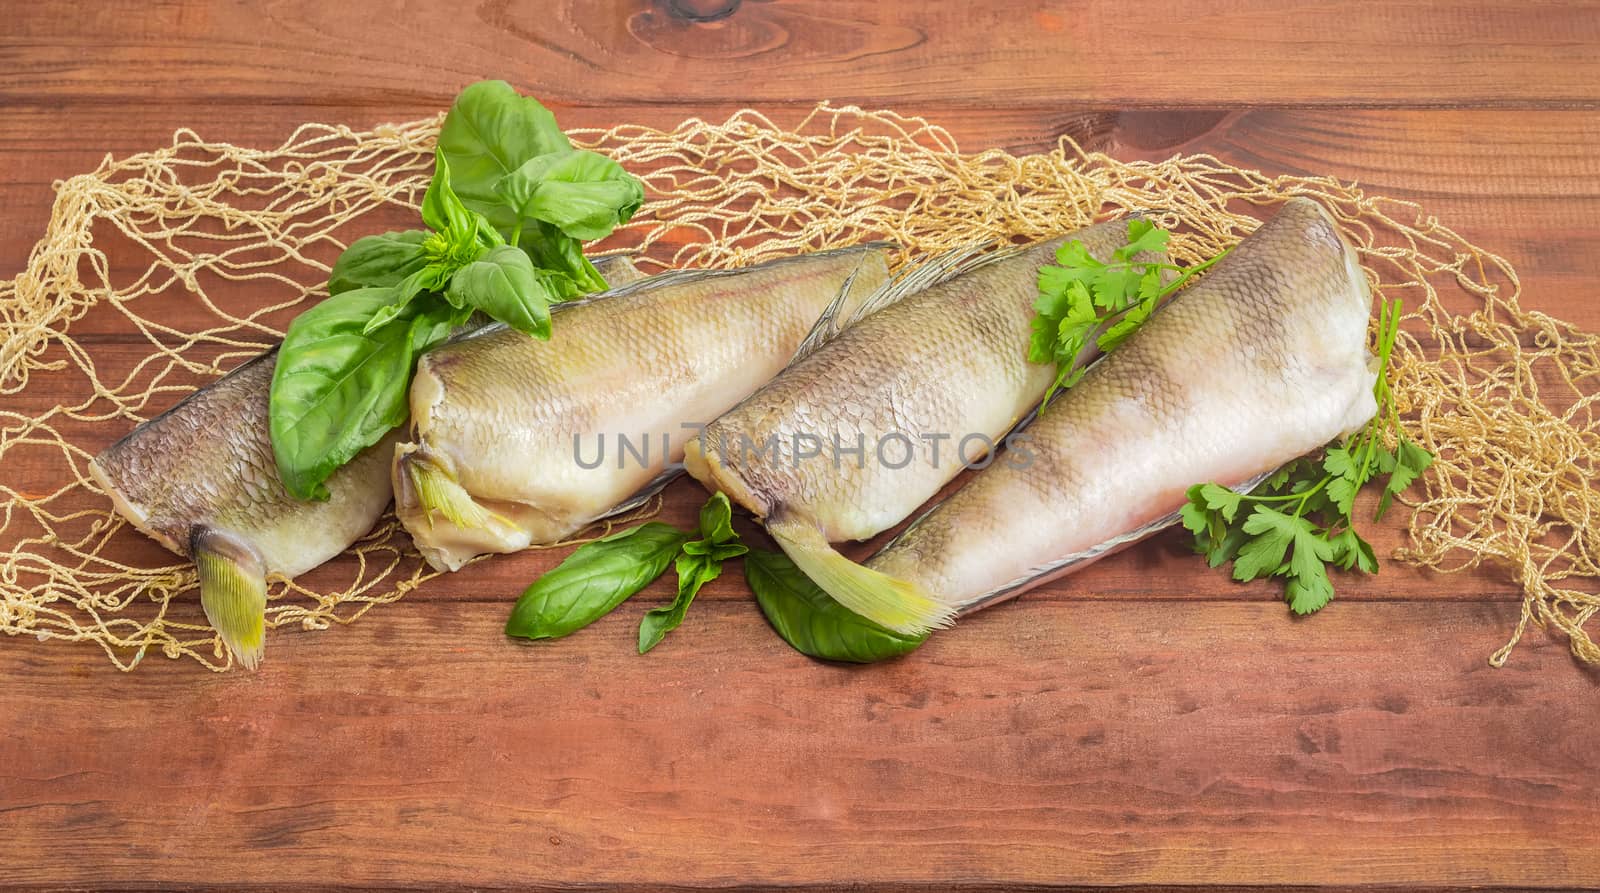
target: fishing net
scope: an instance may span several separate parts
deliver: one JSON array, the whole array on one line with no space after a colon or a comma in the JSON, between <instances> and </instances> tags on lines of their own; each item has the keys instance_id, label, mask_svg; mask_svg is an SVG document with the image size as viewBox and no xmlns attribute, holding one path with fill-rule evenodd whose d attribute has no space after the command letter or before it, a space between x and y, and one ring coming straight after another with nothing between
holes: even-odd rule
<instances>
[{"instance_id":1,"label":"fishing net","mask_svg":"<svg viewBox=\"0 0 1600 893\"><path fill-rule=\"evenodd\" d=\"M1177 233L1172 253L1188 263L1213 255L1251 230L1265 211L1290 196L1312 197L1336 216L1382 296L1402 299L1409 310L1392 372L1406 433L1439 457L1411 498L1401 560L1449 574L1491 565L1522 589L1521 619L1491 662L1500 666L1530 623L1559 629L1581 660L1600 663L1600 651L1583 626L1600 607L1594 593L1600 503L1592 486L1600 449L1594 412L1597 337L1519 305L1520 283L1509 261L1469 243L1415 204L1375 196L1332 178L1264 175L1200 155L1127 163L1064 141L1046 154L963 153L946 131L919 118L821 104L793 128L746 110L718 124L692 118L669 132L635 125L574 133L575 143L607 153L646 180L649 200L631 224L599 248L637 250L642 266L735 266L805 250L889 237L900 246L899 261L989 238L1032 239L1068 230L1127 208L1149 210ZM226 670L232 663L193 605L194 572L125 525L85 473L88 460L110 440L271 344L294 313L322 297L329 265L344 244L365 233L416 225L414 211L427 184L439 117L364 131L307 123L276 148L257 150L207 141L185 128L168 147L116 160L60 183L49 227L18 277L0 285L0 624L7 634L98 644L124 670L152 651ZM425 584L430 575L391 516L336 561L296 581L275 581L269 601L270 627L315 629L348 622Z\"/></svg>"}]
</instances>

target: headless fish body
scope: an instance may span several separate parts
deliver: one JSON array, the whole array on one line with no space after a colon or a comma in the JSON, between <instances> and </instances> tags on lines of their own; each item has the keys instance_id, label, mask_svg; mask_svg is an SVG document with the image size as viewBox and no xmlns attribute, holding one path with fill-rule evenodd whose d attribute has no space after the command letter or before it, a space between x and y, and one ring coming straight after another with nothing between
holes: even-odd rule
<instances>
[{"instance_id":1,"label":"headless fish body","mask_svg":"<svg viewBox=\"0 0 1600 893\"><path fill-rule=\"evenodd\" d=\"M263 651L267 574L295 577L329 560L372 528L390 500L386 456L393 448L395 436L360 453L325 481L331 497L325 502L303 502L292 497L280 482L268 431L268 399L277 353L275 348L193 394L103 451L90 464L90 474L112 499L118 513L165 547L196 562L206 617L241 664L254 669Z\"/></svg>"},{"instance_id":2,"label":"headless fish body","mask_svg":"<svg viewBox=\"0 0 1600 893\"><path fill-rule=\"evenodd\" d=\"M1192 484L1213 481L1236 488L1363 425L1376 410L1366 337L1372 300L1365 276L1326 213L1310 200L1293 199L1193 286L1177 294L1122 346L1095 365L1075 387L1058 397L1029 430L1033 462L1018 466L996 463L925 515L868 563L868 567L925 593L954 613L968 613L1070 572L1172 523Z\"/></svg>"},{"instance_id":3,"label":"headless fish body","mask_svg":"<svg viewBox=\"0 0 1600 893\"><path fill-rule=\"evenodd\" d=\"M195 560L206 617L241 664L255 669L263 652L267 575L293 578L328 561L373 528L392 496L389 465L399 431L359 454L325 481L331 497L323 502L297 500L281 484L270 440L268 410L277 348L273 348L191 395L161 415L142 424L90 461L89 472L123 517L169 550ZM617 257L595 264L614 284L643 278L629 260Z\"/></svg>"},{"instance_id":4,"label":"headless fish body","mask_svg":"<svg viewBox=\"0 0 1600 893\"><path fill-rule=\"evenodd\" d=\"M899 282L871 300L869 308L887 303L799 361L735 409L713 422L687 449L685 465L711 491L720 490L765 521L770 532L801 569L851 609L893 629L921 629L947 619L942 607L885 578L872 578L829 546L829 541L866 539L902 521L1037 406L1056 374L1053 367L1028 362L1027 353L1040 267L1054 262L1058 246L1076 238L1097 258L1106 259L1125 242L1126 221L1115 221L1007 253L937 284L904 296Z\"/></svg>"},{"instance_id":5,"label":"headless fish body","mask_svg":"<svg viewBox=\"0 0 1600 893\"><path fill-rule=\"evenodd\" d=\"M544 343L507 329L490 329L435 350L422 359L410 394L415 440L396 449L393 475L397 512L430 565L453 571L477 554L510 552L568 537L593 521L631 506L673 474L685 443L699 426L730 408L786 366L812 330L850 312L888 277L886 255L881 246L861 246L788 258L739 270L672 272L595 299L557 308L553 339Z\"/></svg>"}]
</instances>

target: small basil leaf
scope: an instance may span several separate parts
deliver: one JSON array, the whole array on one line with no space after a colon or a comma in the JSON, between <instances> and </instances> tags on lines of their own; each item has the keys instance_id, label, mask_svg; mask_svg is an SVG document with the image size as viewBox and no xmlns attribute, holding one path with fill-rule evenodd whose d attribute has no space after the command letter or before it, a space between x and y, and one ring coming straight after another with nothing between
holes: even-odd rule
<instances>
[{"instance_id":1,"label":"small basil leaf","mask_svg":"<svg viewBox=\"0 0 1600 893\"><path fill-rule=\"evenodd\" d=\"M372 332L365 332L366 321L396 298L394 288L360 288L331 297L292 320L277 358L269 399L269 429L279 475L289 493L300 499L327 499L324 482L332 472L401 423L407 417L407 394L413 371L417 343L451 324L449 308L436 301L414 302L389 323Z\"/></svg>"},{"instance_id":2,"label":"small basil leaf","mask_svg":"<svg viewBox=\"0 0 1600 893\"><path fill-rule=\"evenodd\" d=\"M679 582L678 595L670 605L651 609L640 623L639 650L642 655L660 643L666 634L680 625L691 603L701 587L721 574L723 562L745 554L748 550L731 528L731 506L725 493L717 492L708 499L700 511L698 528L702 538L685 542L676 563Z\"/></svg>"},{"instance_id":3,"label":"small basil leaf","mask_svg":"<svg viewBox=\"0 0 1600 893\"><path fill-rule=\"evenodd\" d=\"M744 557L746 578L762 611L776 632L798 652L821 659L861 663L874 662L906 654L921 645L927 636L907 636L885 628L844 608L807 577L782 553L754 550Z\"/></svg>"},{"instance_id":4,"label":"small basil leaf","mask_svg":"<svg viewBox=\"0 0 1600 893\"><path fill-rule=\"evenodd\" d=\"M517 244L533 261L537 268L562 272L576 284L578 293L587 293L606 290L607 284L584 254L582 244L577 240L563 234L553 224L535 220L525 227Z\"/></svg>"},{"instance_id":5,"label":"small basil leaf","mask_svg":"<svg viewBox=\"0 0 1600 893\"><path fill-rule=\"evenodd\" d=\"M550 305L573 296L577 291L570 279L558 273L536 269L526 254L510 245L489 249L480 259L461 268L452 277L447 294L448 301L457 306L473 306L520 331L541 339L547 339L550 334Z\"/></svg>"},{"instance_id":6,"label":"small basil leaf","mask_svg":"<svg viewBox=\"0 0 1600 893\"><path fill-rule=\"evenodd\" d=\"M436 232L446 233L452 243L465 239L475 239L477 234L476 223L473 213L465 206L452 189L449 164L442 150L436 150L436 167L434 176L424 196L421 208L421 215L425 223Z\"/></svg>"},{"instance_id":7,"label":"small basil leaf","mask_svg":"<svg viewBox=\"0 0 1600 893\"><path fill-rule=\"evenodd\" d=\"M655 521L582 545L557 566L530 585L519 598L506 625L506 635L532 639L559 638L597 621L662 574L689 534Z\"/></svg>"},{"instance_id":8,"label":"small basil leaf","mask_svg":"<svg viewBox=\"0 0 1600 893\"><path fill-rule=\"evenodd\" d=\"M677 557L676 564L679 583L677 597L668 605L652 609L645 614L640 625L638 648L640 654L647 653L662 641L667 633L678 627L682 622L697 593L704 584L720 576L722 568L720 561L712 561L700 556L684 554Z\"/></svg>"},{"instance_id":9,"label":"small basil leaf","mask_svg":"<svg viewBox=\"0 0 1600 893\"><path fill-rule=\"evenodd\" d=\"M428 234L421 229L363 237L355 241L336 260L330 273L328 286L331 296L357 288L395 286L428 263L421 244Z\"/></svg>"},{"instance_id":10,"label":"small basil leaf","mask_svg":"<svg viewBox=\"0 0 1600 893\"><path fill-rule=\"evenodd\" d=\"M618 164L602 155L587 150L555 152L530 158L495 186L498 195L520 218L539 220L552 224L567 236L585 241L605 238L618 226L627 222L642 204L644 196L642 184Z\"/></svg>"},{"instance_id":11,"label":"small basil leaf","mask_svg":"<svg viewBox=\"0 0 1600 893\"><path fill-rule=\"evenodd\" d=\"M413 357L418 357L445 341L449 336L464 327L473 314L473 308L453 308L442 306L434 300L428 312L419 314L412 325L411 333Z\"/></svg>"},{"instance_id":12,"label":"small basil leaf","mask_svg":"<svg viewBox=\"0 0 1600 893\"><path fill-rule=\"evenodd\" d=\"M725 493L717 491L703 505L699 514L699 532L702 539L714 544L726 543L736 538L731 526L731 504Z\"/></svg>"},{"instance_id":13,"label":"small basil leaf","mask_svg":"<svg viewBox=\"0 0 1600 893\"><path fill-rule=\"evenodd\" d=\"M483 81L468 86L458 95L442 126L438 140L438 148L452 170L455 192L467 207L487 217L499 230L510 231L518 221L517 213L505 205L493 188L501 179L535 156L572 150L570 142L557 125L554 116L534 98L521 96L505 81Z\"/></svg>"},{"instance_id":14,"label":"small basil leaf","mask_svg":"<svg viewBox=\"0 0 1600 893\"><path fill-rule=\"evenodd\" d=\"M444 264L436 262L427 264L404 279L394 287L394 298L390 304L378 310L366 324L363 331L368 334L396 319L407 314L410 303L420 294L440 291L449 279L450 269Z\"/></svg>"}]
</instances>

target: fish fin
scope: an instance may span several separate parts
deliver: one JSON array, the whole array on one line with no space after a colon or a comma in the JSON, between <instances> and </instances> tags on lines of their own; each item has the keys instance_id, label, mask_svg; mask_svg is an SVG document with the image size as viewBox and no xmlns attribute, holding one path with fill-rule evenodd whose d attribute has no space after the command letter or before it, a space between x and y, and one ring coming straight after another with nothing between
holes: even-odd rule
<instances>
[{"instance_id":1,"label":"fish fin","mask_svg":"<svg viewBox=\"0 0 1600 893\"><path fill-rule=\"evenodd\" d=\"M793 365L850 326L876 311L894 303L909 295L950 279L962 273L1009 255L1011 251L984 253L994 242L987 242L947 251L884 282L867 295L856 308L848 313L843 312L854 290L857 271L853 271L797 349L788 365ZM858 247L871 248L893 247L893 243L873 242Z\"/></svg>"},{"instance_id":2,"label":"fish fin","mask_svg":"<svg viewBox=\"0 0 1600 893\"><path fill-rule=\"evenodd\" d=\"M862 265L858 262L857 267L853 269L795 351L787 365L791 366L810 354L837 335L856 318L853 311L847 314L845 310L857 289L856 281ZM861 261L865 261L873 252L890 250L895 247L894 243L885 241L875 241L860 244L844 250L857 250L861 252Z\"/></svg>"},{"instance_id":3,"label":"fish fin","mask_svg":"<svg viewBox=\"0 0 1600 893\"><path fill-rule=\"evenodd\" d=\"M910 295L943 283L969 272L1015 255L1034 246L1011 246L991 251L996 242L991 240L944 251L902 271L866 298L841 327L846 327Z\"/></svg>"},{"instance_id":4,"label":"fish fin","mask_svg":"<svg viewBox=\"0 0 1600 893\"><path fill-rule=\"evenodd\" d=\"M535 507L512 502L481 500L461 486L447 460L434 457L426 448L413 443L397 444L391 472L395 512L428 564L438 571L457 571L476 556L488 553L509 553L529 547L537 534L559 537L563 529L549 530L549 519Z\"/></svg>"},{"instance_id":5,"label":"fish fin","mask_svg":"<svg viewBox=\"0 0 1600 893\"><path fill-rule=\"evenodd\" d=\"M413 497L427 524L431 527L436 514L456 527L465 530L485 530L493 525L514 526L510 520L480 505L444 466L423 449L415 449L397 456L397 468L410 488L408 495Z\"/></svg>"},{"instance_id":6,"label":"fish fin","mask_svg":"<svg viewBox=\"0 0 1600 893\"><path fill-rule=\"evenodd\" d=\"M648 501L684 472L683 465L675 465L666 468L629 497L608 510L596 520L621 514L639 507Z\"/></svg>"},{"instance_id":7,"label":"fish fin","mask_svg":"<svg viewBox=\"0 0 1600 893\"><path fill-rule=\"evenodd\" d=\"M609 290L647 277L648 275L638 268L633 259L638 253L636 249L627 253L622 253L593 258L592 262L596 270L606 282Z\"/></svg>"},{"instance_id":8,"label":"fish fin","mask_svg":"<svg viewBox=\"0 0 1600 893\"><path fill-rule=\"evenodd\" d=\"M207 619L234 657L247 669L255 670L263 654L266 599L265 569L261 558L252 546L231 533L204 525L197 525L190 534L190 551L198 571L201 602Z\"/></svg>"},{"instance_id":9,"label":"fish fin","mask_svg":"<svg viewBox=\"0 0 1600 893\"><path fill-rule=\"evenodd\" d=\"M851 272L795 351L787 365L791 366L812 353L837 335L842 329L841 312L853 290L859 268Z\"/></svg>"},{"instance_id":10,"label":"fish fin","mask_svg":"<svg viewBox=\"0 0 1600 893\"><path fill-rule=\"evenodd\" d=\"M914 583L894 578L850 560L831 547L818 527L801 519L778 516L767 521L767 529L785 552L806 575L844 607L885 627L909 635L920 635L933 629L951 626L956 609Z\"/></svg>"}]
</instances>

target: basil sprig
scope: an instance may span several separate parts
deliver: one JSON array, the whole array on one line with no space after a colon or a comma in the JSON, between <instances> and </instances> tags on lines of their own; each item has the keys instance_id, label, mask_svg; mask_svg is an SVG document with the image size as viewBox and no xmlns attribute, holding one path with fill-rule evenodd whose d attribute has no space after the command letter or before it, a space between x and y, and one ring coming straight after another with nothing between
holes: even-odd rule
<instances>
[{"instance_id":1,"label":"basil sprig","mask_svg":"<svg viewBox=\"0 0 1600 893\"><path fill-rule=\"evenodd\" d=\"M731 528L731 506L725 494L716 493L701 507L698 536L659 522L647 523L579 547L562 563L529 586L518 601L506 626L506 634L533 639L563 637L600 619L662 575L675 559L678 581L677 595L671 604L646 612L639 631L639 653L648 652L682 622L699 588L720 575L722 563L748 551Z\"/></svg>"},{"instance_id":2,"label":"basil sprig","mask_svg":"<svg viewBox=\"0 0 1600 893\"><path fill-rule=\"evenodd\" d=\"M519 598L506 625L506 634L531 639L559 638L570 634L600 619L663 574L690 535L664 523L650 522L580 546L554 569L537 579Z\"/></svg>"},{"instance_id":3,"label":"basil sprig","mask_svg":"<svg viewBox=\"0 0 1600 893\"><path fill-rule=\"evenodd\" d=\"M575 150L544 106L497 80L471 85L458 97L441 129L434 176L422 200L421 217L427 228L360 238L337 259L329 275L329 299L292 321L277 359L270 399L270 432L279 474L287 490L299 499L327 499L326 478L406 419L406 398L417 358L478 310L536 338L550 337L550 305L607 286L583 254L581 240L601 239L631 218L643 200L643 186L617 164L595 153Z\"/></svg>"},{"instance_id":4,"label":"basil sprig","mask_svg":"<svg viewBox=\"0 0 1600 893\"><path fill-rule=\"evenodd\" d=\"M581 242L603 238L632 217L644 200L642 184L615 163L596 153L574 149L548 110L530 97L523 97L503 81L483 81L464 88L442 126L437 146L456 173L456 190L465 206L486 217L512 243L523 249L538 267L565 275L583 292L605 289L605 283L583 254Z\"/></svg>"},{"instance_id":5,"label":"basil sprig","mask_svg":"<svg viewBox=\"0 0 1600 893\"><path fill-rule=\"evenodd\" d=\"M843 607L813 582L783 553L755 550L744 557L745 576L763 613L779 636L801 653L821 659L859 663L874 662L906 654L920 646L927 636L908 636L881 626Z\"/></svg>"},{"instance_id":6,"label":"basil sprig","mask_svg":"<svg viewBox=\"0 0 1600 893\"><path fill-rule=\"evenodd\" d=\"M721 575L723 561L746 554L749 550L731 529L731 507L726 494L717 491L702 507L699 517L700 539L685 542L676 561L678 591L673 603L647 611L641 622L638 645L639 653L644 654L658 645L667 634L681 624L688 609L701 587Z\"/></svg>"}]
</instances>

